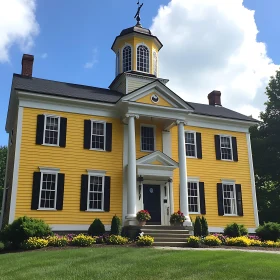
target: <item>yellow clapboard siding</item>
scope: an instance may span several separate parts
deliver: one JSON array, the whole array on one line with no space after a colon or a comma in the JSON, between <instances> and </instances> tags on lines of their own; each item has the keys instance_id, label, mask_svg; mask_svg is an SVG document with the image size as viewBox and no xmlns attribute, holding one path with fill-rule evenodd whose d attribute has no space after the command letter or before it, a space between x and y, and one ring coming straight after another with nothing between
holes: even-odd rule
<instances>
[{"instance_id":1,"label":"yellow clapboard siding","mask_svg":"<svg viewBox=\"0 0 280 280\"><path fill-rule=\"evenodd\" d=\"M153 92L149 94L148 94L145 96L135 101L139 103L149 104L157 106L172 107L174 107L171 104L162 97L159 96L159 101L156 103L152 102L151 97L153 96L151 95L157 94Z\"/></svg>"},{"instance_id":2,"label":"yellow clapboard siding","mask_svg":"<svg viewBox=\"0 0 280 280\"><path fill-rule=\"evenodd\" d=\"M16 218L25 215L45 220L48 224L90 224L96 216L101 219L104 224L110 224L113 215L122 216L122 184L123 130L123 126L119 119L115 119L96 116L90 116L78 114L24 108L23 115L23 124L18 187L16 206ZM38 166L43 167L53 167L60 168L60 172L65 174L64 206L62 211L40 211L30 210L32 190L33 172L39 171ZM111 197L110 212L84 212L80 211L81 174L87 174L87 169L98 170L105 170L107 176L111 176ZM42 146L35 144L37 115L45 113L52 114L67 118L67 133L66 148ZM112 152L107 152L91 151L83 149L84 135L84 119L104 120L113 124Z\"/></svg>"},{"instance_id":3,"label":"yellow clapboard siding","mask_svg":"<svg viewBox=\"0 0 280 280\"><path fill-rule=\"evenodd\" d=\"M187 175L190 177L199 177L200 181L205 183L206 216L209 226L215 227L224 227L225 225L234 221L243 224L248 227L255 227L253 208L252 191L251 186L246 134L237 132L225 131L211 129L185 126L185 130L200 132L202 137L202 151L203 159L187 158ZM218 216L217 195L217 183L221 183L221 179L231 179L236 180L236 184L242 184L242 189L243 209L244 213L244 217L234 217ZM216 160L214 135L223 134L234 136L237 138L238 152L239 162L231 162ZM174 178L173 182L174 190L174 209L175 211L179 209L179 170L177 169L174 173ZM172 155L174 160L178 160L177 126L171 129L172 137ZM191 215L192 219L194 219L196 215Z\"/></svg>"}]
</instances>

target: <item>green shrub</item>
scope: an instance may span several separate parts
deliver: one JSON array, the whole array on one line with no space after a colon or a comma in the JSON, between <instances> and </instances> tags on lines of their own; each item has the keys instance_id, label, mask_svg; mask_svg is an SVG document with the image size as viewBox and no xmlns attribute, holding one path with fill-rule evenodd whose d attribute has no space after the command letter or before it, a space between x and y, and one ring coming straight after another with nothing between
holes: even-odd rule
<instances>
[{"instance_id":1,"label":"green shrub","mask_svg":"<svg viewBox=\"0 0 280 280\"><path fill-rule=\"evenodd\" d=\"M5 248L5 246L3 242L0 242L0 252L4 250Z\"/></svg>"},{"instance_id":2,"label":"green shrub","mask_svg":"<svg viewBox=\"0 0 280 280\"><path fill-rule=\"evenodd\" d=\"M92 236L99 236L104 235L105 231L105 227L101 221L101 220L97 218L93 222L90 226L88 230L88 234Z\"/></svg>"},{"instance_id":3,"label":"green shrub","mask_svg":"<svg viewBox=\"0 0 280 280\"><path fill-rule=\"evenodd\" d=\"M111 226L111 234L114 235L120 235L121 233L121 222L120 218L115 215L112 219Z\"/></svg>"},{"instance_id":4,"label":"green shrub","mask_svg":"<svg viewBox=\"0 0 280 280\"><path fill-rule=\"evenodd\" d=\"M205 237L203 241L204 244L210 246L217 246L222 245L222 241L216 236L213 235L209 235Z\"/></svg>"},{"instance_id":5,"label":"green shrub","mask_svg":"<svg viewBox=\"0 0 280 280\"><path fill-rule=\"evenodd\" d=\"M21 245L22 249L27 250L31 250L43 248L48 246L48 240L42 238L36 237L30 237L30 238L24 241L23 242Z\"/></svg>"},{"instance_id":6,"label":"green shrub","mask_svg":"<svg viewBox=\"0 0 280 280\"><path fill-rule=\"evenodd\" d=\"M92 245L96 243L96 242L95 238L82 234L80 234L74 237L73 238L71 242L71 245L83 247L87 247Z\"/></svg>"},{"instance_id":7,"label":"green shrub","mask_svg":"<svg viewBox=\"0 0 280 280\"><path fill-rule=\"evenodd\" d=\"M238 237L243 236L248 234L248 230L246 229L244 225L235 223L234 223L227 225L224 229L224 235L231 237Z\"/></svg>"},{"instance_id":8,"label":"green shrub","mask_svg":"<svg viewBox=\"0 0 280 280\"><path fill-rule=\"evenodd\" d=\"M1 239L6 242L11 242L13 246L18 248L22 242L30 238L31 237L37 237L39 238L48 236L52 234L52 232L49 226L42 220L31 218L25 216L17 219L11 224L5 226L1 233Z\"/></svg>"},{"instance_id":9,"label":"green shrub","mask_svg":"<svg viewBox=\"0 0 280 280\"><path fill-rule=\"evenodd\" d=\"M139 236L136 242L137 245L140 246L152 246L154 242L154 238L148 235L141 235L143 236Z\"/></svg>"},{"instance_id":10,"label":"green shrub","mask_svg":"<svg viewBox=\"0 0 280 280\"><path fill-rule=\"evenodd\" d=\"M51 236L47 237L48 242L48 246L58 247L62 247L66 246L70 243L69 239L65 236L61 236L53 235L55 236Z\"/></svg>"},{"instance_id":11,"label":"green shrub","mask_svg":"<svg viewBox=\"0 0 280 280\"><path fill-rule=\"evenodd\" d=\"M268 240L275 241L280 238L280 224L271 222L269 222L262 225L261 225L256 229L256 233L260 239L264 241Z\"/></svg>"},{"instance_id":12,"label":"green shrub","mask_svg":"<svg viewBox=\"0 0 280 280\"><path fill-rule=\"evenodd\" d=\"M201 241L200 237L195 236L191 236L187 238L186 245L187 247L198 248L201 242Z\"/></svg>"},{"instance_id":13,"label":"green shrub","mask_svg":"<svg viewBox=\"0 0 280 280\"><path fill-rule=\"evenodd\" d=\"M199 236L199 238L202 234L202 229L201 220L199 216L197 216L195 220L194 227L194 234L195 236Z\"/></svg>"},{"instance_id":14,"label":"green shrub","mask_svg":"<svg viewBox=\"0 0 280 280\"><path fill-rule=\"evenodd\" d=\"M209 234L208 228L208 224L206 218L203 216L202 215L201 222L202 236L208 236Z\"/></svg>"}]
</instances>

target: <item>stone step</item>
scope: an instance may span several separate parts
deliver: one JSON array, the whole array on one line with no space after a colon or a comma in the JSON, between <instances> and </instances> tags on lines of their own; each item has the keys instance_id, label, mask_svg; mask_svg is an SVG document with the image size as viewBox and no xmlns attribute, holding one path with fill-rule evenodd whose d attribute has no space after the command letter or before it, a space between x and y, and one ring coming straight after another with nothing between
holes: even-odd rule
<instances>
[{"instance_id":1,"label":"stone step","mask_svg":"<svg viewBox=\"0 0 280 280\"><path fill-rule=\"evenodd\" d=\"M171 247L186 247L186 242L154 242L153 246Z\"/></svg>"},{"instance_id":2,"label":"stone step","mask_svg":"<svg viewBox=\"0 0 280 280\"><path fill-rule=\"evenodd\" d=\"M187 227L179 226L169 226L153 225L144 225L146 226L142 226L141 229L141 230L148 229L163 230L187 230Z\"/></svg>"},{"instance_id":3,"label":"stone step","mask_svg":"<svg viewBox=\"0 0 280 280\"><path fill-rule=\"evenodd\" d=\"M144 235L152 235L154 237L162 237L177 238L182 238L184 237L186 238L191 235L187 233L183 234L169 233L163 232L151 233L151 234L148 232L144 232Z\"/></svg>"},{"instance_id":4,"label":"stone step","mask_svg":"<svg viewBox=\"0 0 280 280\"><path fill-rule=\"evenodd\" d=\"M144 234L148 235L159 234L167 234L184 235L188 235L189 233L189 231L187 230L160 230L148 229L144 229L141 231L145 233Z\"/></svg>"},{"instance_id":5,"label":"stone step","mask_svg":"<svg viewBox=\"0 0 280 280\"><path fill-rule=\"evenodd\" d=\"M187 237L168 237L162 236L158 237L154 236L153 235L155 242L186 242Z\"/></svg>"}]
</instances>

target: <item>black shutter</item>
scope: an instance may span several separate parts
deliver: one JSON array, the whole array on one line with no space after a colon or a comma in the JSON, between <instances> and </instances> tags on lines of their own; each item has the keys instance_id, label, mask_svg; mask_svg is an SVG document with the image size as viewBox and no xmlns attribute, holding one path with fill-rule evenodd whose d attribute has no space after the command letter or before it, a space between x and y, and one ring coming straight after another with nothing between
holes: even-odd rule
<instances>
[{"instance_id":1,"label":"black shutter","mask_svg":"<svg viewBox=\"0 0 280 280\"><path fill-rule=\"evenodd\" d=\"M90 176L86 175L82 175L81 178L81 189L80 206L80 210L82 211L86 211L87 209L87 204L88 188L88 177Z\"/></svg>"},{"instance_id":2,"label":"black shutter","mask_svg":"<svg viewBox=\"0 0 280 280\"><path fill-rule=\"evenodd\" d=\"M63 206L64 192L64 188L65 174L59 173L58 176L57 190L57 194L56 209L59 210L63 210Z\"/></svg>"},{"instance_id":3,"label":"black shutter","mask_svg":"<svg viewBox=\"0 0 280 280\"><path fill-rule=\"evenodd\" d=\"M105 212L109 212L110 210L110 190L111 178L108 176L105 177L104 195L104 210Z\"/></svg>"},{"instance_id":4,"label":"black shutter","mask_svg":"<svg viewBox=\"0 0 280 280\"><path fill-rule=\"evenodd\" d=\"M196 136L196 141L197 153L197 157L198 159L202 159L202 146L201 137L201 133L198 133L197 131Z\"/></svg>"},{"instance_id":5,"label":"black shutter","mask_svg":"<svg viewBox=\"0 0 280 280\"><path fill-rule=\"evenodd\" d=\"M237 146L237 141L236 137L232 137L231 140L232 138L232 145L233 155L233 159L234 161L238 161L238 157Z\"/></svg>"},{"instance_id":6,"label":"black shutter","mask_svg":"<svg viewBox=\"0 0 280 280\"><path fill-rule=\"evenodd\" d=\"M238 216L243 216L243 210L242 195L241 186L240 184L236 184L235 186L236 192L237 208L237 212Z\"/></svg>"},{"instance_id":7,"label":"black shutter","mask_svg":"<svg viewBox=\"0 0 280 280\"><path fill-rule=\"evenodd\" d=\"M61 147L66 147L66 139L67 123L67 118L62 118L61 116L60 121L60 136L59 140L60 138L59 145Z\"/></svg>"},{"instance_id":8,"label":"black shutter","mask_svg":"<svg viewBox=\"0 0 280 280\"><path fill-rule=\"evenodd\" d=\"M216 158L217 160L221 160L221 156L220 143L220 137L219 135L215 135L214 138L215 138L215 142Z\"/></svg>"},{"instance_id":9,"label":"black shutter","mask_svg":"<svg viewBox=\"0 0 280 280\"><path fill-rule=\"evenodd\" d=\"M91 120L84 120L84 149L90 149L91 147Z\"/></svg>"},{"instance_id":10,"label":"black shutter","mask_svg":"<svg viewBox=\"0 0 280 280\"><path fill-rule=\"evenodd\" d=\"M223 216L224 214L223 198L223 187L221 183L218 183L217 186L217 192L218 208L218 214L219 216Z\"/></svg>"},{"instance_id":11,"label":"black shutter","mask_svg":"<svg viewBox=\"0 0 280 280\"><path fill-rule=\"evenodd\" d=\"M37 122L36 139L36 143L37 145L41 145L43 144L44 128L45 116L43 115L38 115L37 118Z\"/></svg>"},{"instance_id":12,"label":"black shutter","mask_svg":"<svg viewBox=\"0 0 280 280\"><path fill-rule=\"evenodd\" d=\"M41 172L34 172L33 176L33 180L32 197L31 206L31 210L37 210L39 208L39 204L40 188L41 176Z\"/></svg>"},{"instance_id":13,"label":"black shutter","mask_svg":"<svg viewBox=\"0 0 280 280\"><path fill-rule=\"evenodd\" d=\"M106 123L106 151L112 151L112 123Z\"/></svg>"},{"instance_id":14,"label":"black shutter","mask_svg":"<svg viewBox=\"0 0 280 280\"><path fill-rule=\"evenodd\" d=\"M199 182L199 188L200 204L200 213L204 215L205 214L206 214L205 196L205 193L204 182Z\"/></svg>"}]
</instances>

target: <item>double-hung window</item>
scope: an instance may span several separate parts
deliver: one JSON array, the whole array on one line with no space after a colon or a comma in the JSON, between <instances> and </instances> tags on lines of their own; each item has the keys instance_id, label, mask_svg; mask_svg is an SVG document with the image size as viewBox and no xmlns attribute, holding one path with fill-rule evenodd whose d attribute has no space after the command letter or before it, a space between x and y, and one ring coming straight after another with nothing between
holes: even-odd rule
<instances>
[{"instance_id":1,"label":"double-hung window","mask_svg":"<svg viewBox=\"0 0 280 280\"><path fill-rule=\"evenodd\" d=\"M139 71L149 73L149 63L150 65L149 59L150 61L149 54L149 50L146 46L142 45L141 45L137 47L137 71Z\"/></svg>"},{"instance_id":2,"label":"double-hung window","mask_svg":"<svg viewBox=\"0 0 280 280\"><path fill-rule=\"evenodd\" d=\"M43 209L52 210L56 209L57 186L58 178L58 173L54 172L41 172L40 192L39 201L39 209Z\"/></svg>"},{"instance_id":3,"label":"double-hung window","mask_svg":"<svg viewBox=\"0 0 280 280\"><path fill-rule=\"evenodd\" d=\"M236 196L235 188L235 184L233 183L224 183L222 184L223 188L223 199L224 215L237 215Z\"/></svg>"},{"instance_id":4,"label":"double-hung window","mask_svg":"<svg viewBox=\"0 0 280 280\"><path fill-rule=\"evenodd\" d=\"M230 136L225 136L221 135L220 138L220 143L221 159L224 160L231 160L233 159L232 154L233 156L232 147L232 140Z\"/></svg>"},{"instance_id":5,"label":"double-hung window","mask_svg":"<svg viewBox=\"0 0 280 280\"><path fill-rule=\"evenodd\" d=\"M186 156L191 157L197 157L196 152L197 151L196 144L196 133L194 132L186 131L185 134L185 138L186 152Z\"/></svg>"},{"instance_id":6,"label":"double-hung window","mask_svg":"<svg viewBox=\"0 0 280 280\"><path fill-rule=\"evenodd\" d=\"M150 152L156 151L155 150L155 127L153 126L149 126L141 125L141 151Z\"/></svg>"},{"instance_id":7,"label":"double-hung window","mask_svg":"<svg viewBox=\"0 0 280 280\"><path fill-rule=\"evenodd\" d=\"M92 121L91 124L91 149L98 150L105 150L105 146L106 136L105 138L106 132L106 123L101 121Z\"/></svg>"},{"instance_id":8,"label":"double-hung window","mask_svg":"<svg viewBox=\"0 0 280 280\"><path fill-rule=\"evenodd\" d=\"M124 46L123 53L123 72L131 71L132 63L132 50L130 46L126 46L125 48Z\"/></svg>"},{"instance_id":9,"label":"double-hung window","mask_svg":"<svg viewBox=\"0 0 280 280\"><path fill-rule=\"evenodd\" d=\"M50 116L46 115L45 118L44 137L44 143L42 144L58 146L59 145L60 125L60 117L56 116Z\"/></svg>"},{"instance_id":10,"label":"double-hung window","mask_svg":"<svg viewBox=\"0 0 280 280\"><path fill-rule=\"evenodd\" d=\"M189 212L195 214L199 214L200 212L200 206L199 189L199 183L194 181L192 182L188 182L188 198Z\"/></svg>"},{"instance_id":11,"label":"double-hung window","mask_svg":"<svg viewBox=\"0 0 280 280\"><path fill-rule=\"evenodd\" d=\"M90 210L95 211L103 211L104 209L104 184L105 178L104 176L90 175L89 176L88 185L89 183L88 190L88 202L87 204L89 212Z\"/></svg>"}]
</instances>

